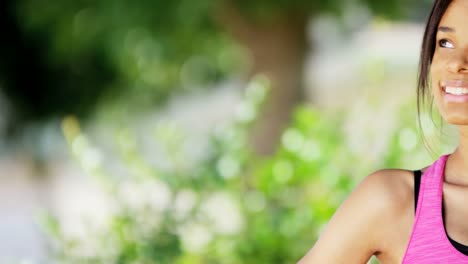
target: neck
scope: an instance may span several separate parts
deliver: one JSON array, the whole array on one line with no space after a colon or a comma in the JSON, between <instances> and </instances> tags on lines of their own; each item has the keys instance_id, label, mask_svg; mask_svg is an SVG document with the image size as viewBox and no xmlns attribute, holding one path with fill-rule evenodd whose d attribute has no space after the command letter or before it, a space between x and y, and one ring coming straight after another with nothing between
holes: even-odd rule
<instances>
[{"instance_id":1,"label":"neck","mask_svg":"<svg viewBox=\"0 0 468 264\"><path fill-rule=\"evenodd\" d=\"M455 151L449 157L447 161L448 166L445 168L446 174L446 181L451 182L458 185L463 185L468 186L468 126L459 126L459 143Z\"/></svg>"}]
</instances>

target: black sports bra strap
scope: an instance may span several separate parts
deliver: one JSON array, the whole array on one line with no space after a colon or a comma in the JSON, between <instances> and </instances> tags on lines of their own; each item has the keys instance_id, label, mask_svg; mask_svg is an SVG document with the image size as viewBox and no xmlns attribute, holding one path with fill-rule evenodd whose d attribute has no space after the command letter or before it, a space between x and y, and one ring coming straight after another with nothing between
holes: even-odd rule
<instances>
[{"instance_id":1,"label":"black sports bra strap","mask_svg":"<svg viewBox=\"0 0 468 264\"><path fill-rule=\"evenodd\" d=\"M414 172L413 170L414 176L414 203L415 212L417 207L419 194L420 189L421 175L421 170L415 170Z\"/></svg>"}]
</instances>

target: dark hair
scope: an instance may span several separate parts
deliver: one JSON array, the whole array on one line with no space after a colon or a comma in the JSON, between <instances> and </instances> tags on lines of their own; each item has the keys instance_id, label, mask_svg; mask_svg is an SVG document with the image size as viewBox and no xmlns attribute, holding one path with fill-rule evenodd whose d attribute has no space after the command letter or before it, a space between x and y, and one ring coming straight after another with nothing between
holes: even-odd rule
<instances>
[{"instance_id":1,"label":"dark hair","mask_svg":"<svg viewBox=\"0 0 468 264\"><path fill-rule=\"evenodd\" d=\"M422 106L426 104L429 94L428 89L430 88L429 77L429 73L436 45L436 37L439 24L443 16L452 0L435 0L434 4L431 11L428 19L423 37L422 47L420 57L417 90L417 105L418 121L425 146L430 149L424 136L420 117ZM431 101L429 109L430 112L432 109L432 99Z\"/></svg>"}]
</instances>

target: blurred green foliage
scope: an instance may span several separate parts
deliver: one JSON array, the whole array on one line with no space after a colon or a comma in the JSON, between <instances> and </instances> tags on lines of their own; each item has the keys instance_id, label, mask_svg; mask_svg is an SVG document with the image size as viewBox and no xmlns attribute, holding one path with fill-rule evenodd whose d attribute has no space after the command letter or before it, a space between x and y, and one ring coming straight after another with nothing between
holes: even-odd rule
<instances>
[{"instance_id":1,"label":"blurred green foliage","mask_svg":"<svg viewBox=\"0 0 468 264\"><path fill-rule=\"evenodd\" d=\"M155 131L156 140L164 146L165 159L170 162L161 168L147 161L138 145L147 143L138 141L129 128L118 132L116 145L121 155L120 159L111 161L112 164L124 164L127 173L122 176L112 175L106 167L98 150L80 129L78 121L73 116L64 120L63 131L70 145L71 152L87 173L94 176L110 196L115 210L105 225L100 227L89 225L89 232L82 238L72 237L64 233L59 222L52 216L43 219L51 237L56 258L59 263L247 263L295 263L311 247L338 206L360 180L377 168L418 166L418 160L425 165L430 159L424 153L416 132L414 115L410 115L406 107L400 112L401 119L394 131L389 134L389 146L381 157L368 157L353 150L344 130L345 113L334 115L322 113L309 107L303 106L298 108L293 122L283 135L281 145L276 154L268 158L255 156L246 143L247 130L254 119L268 90L268 80L259 76L248 85L245 98L233 122L220 128L215 129L211 137L210 149L204 152L204 156L194 161L184 155L183 146L186 136L179 130L171 126L159 126Z\"/></svg>"},{"instance_id":2,"label":"blurred green foliage","mask_svg":"<svg viewBox=\"0 0 468 264\"><path fill-rule=\"evenodd\" d=\"M135 111L139 108L161 106L173 92L191 90L211 85L229 73L234 74L243 64L243 51L238 47L221 31L211 15L212 1L105 1L48 1L46 5L41 1L29 0L13 1L1 1L0 21L6 37L0 45L0 87L10 103L12 130L24 122L44 121L50 118L60 118L71 113L83 119L99 107L116 103L125 108L131 108Z\"/></svg>"},{"instance_id":3,"label":"blurred green foliage","mask_svg":"<svg viewBox=\"0 0 468 264\"><path fill-rule=\"evenodd\" d=\"M343 15L350 5L360 5L366 7L377 15L390 18L407 17L421 1L394 0L390 1L365 0L347 1L302 1L229 0L217 1L208 0L196 1L181 0L175 1L139 1L119 0L77 1L51 0L46 3L36 0L5 0L0 4L0 25L4 30L5 38L0 44L0 88L9 100L11 133L23 122L42 121L52 118L61 118L69 113L83 118L90 114L100 105L111 102L126 102L118 106L126 108L154 107L163 104L171 94L201 87L207 87L224 77L243 70L248 64L247 54L241 46L224 30L226 25L218 18L224 14L220 10L230 3L251 19L264 21L282 17L303 17L303 22L295 25L305 31L307 17L326 12Z\"/></svg>"}]
</instances>

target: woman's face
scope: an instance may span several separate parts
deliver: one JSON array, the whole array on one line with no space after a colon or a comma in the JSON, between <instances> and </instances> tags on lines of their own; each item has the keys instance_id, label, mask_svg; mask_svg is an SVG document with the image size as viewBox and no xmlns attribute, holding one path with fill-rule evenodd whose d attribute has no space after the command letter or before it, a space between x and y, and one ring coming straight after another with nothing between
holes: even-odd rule
<instances>
[{"instance_id":1,"label":"woman's face","mask_svg":"<svg viewBox=\"0 0 468 264\"><path fill-rule=\"evenodd\" d=\"M468 0L453 0L441 20L438 29L436 37L436 47L431 66L432 92L440 113L445 120L449 123L457 125L468 125Z\"/></svg>"}]
</instances>

